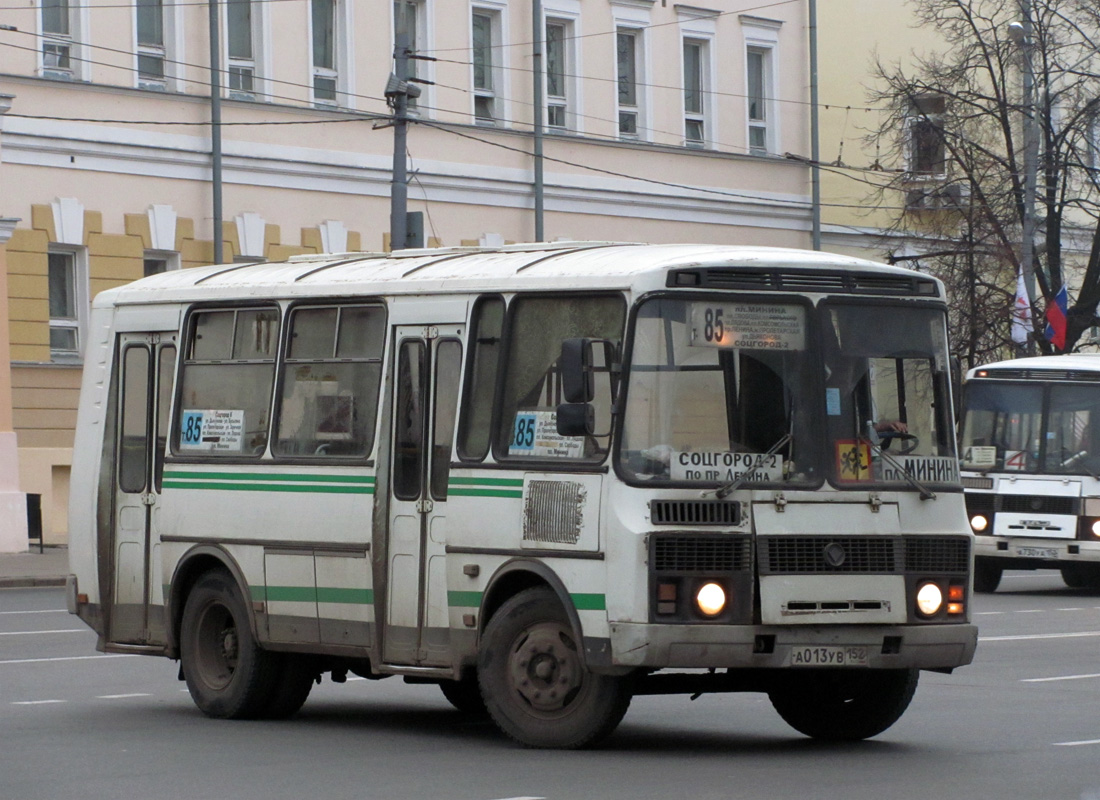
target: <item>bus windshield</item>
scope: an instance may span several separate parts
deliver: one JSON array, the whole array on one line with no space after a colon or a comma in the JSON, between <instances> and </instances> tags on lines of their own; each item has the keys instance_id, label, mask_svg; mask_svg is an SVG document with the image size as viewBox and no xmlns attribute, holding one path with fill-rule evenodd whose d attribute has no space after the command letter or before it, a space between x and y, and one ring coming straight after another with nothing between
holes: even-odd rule
<instances>
[{"instance_id":1,"label":"bus windshield","mask_svg":"<svg viewBox=\"0 0 1100 800\"><path fill-rule=\"evenodd\" d=\"M981 471L990 470L1038 474L1096 474L1100 469L1100 442L1096 428L1091 424L1094 414L1100 419L1100 385L985 382L977 379L967 386L961 443L963 468Z\"/></svg>"},{"instance_id":2,"label":"bus windshield","mask_svg":"<svg viewBox=\"0 0 1100 800\"><path fill-rule=\"evenodd\" d=\"M668 480L674 482L803 485L820 483L825 477L844 488L871 483L958 483L958 474L950 425L945 325L942 312L928 308L833 303L816 310L806 301L713 298L702 299L652 298L639 307L635 323L619 464L626 478L638 481Z\"/></svg>"}]
</instances>

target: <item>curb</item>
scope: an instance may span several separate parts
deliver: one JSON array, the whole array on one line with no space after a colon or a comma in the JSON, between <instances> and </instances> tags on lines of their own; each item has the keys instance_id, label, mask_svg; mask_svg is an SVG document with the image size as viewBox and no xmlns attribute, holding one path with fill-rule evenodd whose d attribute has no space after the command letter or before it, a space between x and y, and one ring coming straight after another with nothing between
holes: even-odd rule
<instances>
[{"instance_id":1,"label":"curb","mask_svg":"<svg viewBox=\"0 0 1100 800\"><path fill-rule=\"evenodd\" d=\"M59 587L65 587L67 578L64 576L40 576L36 577L18 577L6 578L0 577L0 589L7 588Z\"/></svg>"}]
</instances>

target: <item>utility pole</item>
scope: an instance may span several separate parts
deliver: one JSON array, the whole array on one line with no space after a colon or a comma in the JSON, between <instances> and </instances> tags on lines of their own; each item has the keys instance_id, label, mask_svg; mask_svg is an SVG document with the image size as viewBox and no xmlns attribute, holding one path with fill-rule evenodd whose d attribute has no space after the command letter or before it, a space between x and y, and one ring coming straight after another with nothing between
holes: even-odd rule
<instances>
[{"instance_id":1,"label":"utility pole","mask_svg":"<svg viewBox=\"0 0 1100 800\"><path fill-rule=\"evenodd\" d=\"M821 183L820 154L819 109L817 18L817 0L809 0L809 43L811 154L812 226L812 250L821 251Z\"/></svg>"},{"instance_id":2,"label":"utility pole","mask_svg":"<svg viewBox=\"0 0 1100 800\"><path fill-rule=\"evenodd\" d=\"M220 49L218 0L208 0L210 55L210 97L212 172L213 262L218 265L223 262L222 199L222 168L220 84Z\"/></svg>"},{"instance_id":3,"label":"utility pole","mask_svg":"<svg viewBox=\"0 0 1100 800\"><path fill-rule=\"evenodd\" d=\"M1018 0L1022 21L1009 24L1009 35L1020 51L1021 57L1024 152L1024 194L1021 225L1021 237L1020 260L1033 326L1036 320L1035 311L1036 287L1034 256L1035 204L1037 189L1038 138L1037 136L1033 52L1033 29L1030 0ZM1027 348L1029 355L1034 355L1036 350L1034 335L1029 335Z\"/></svg>"},{"instance_id":4,"label":"utility pole","mask_svg":"<svg viewBox=\"0 0 1100 800\"><path fill-rule=\"evenodd\" d=\"M533 34L533 75L534 117L533 121L534 137L534 187L535 241L541 243L544 239L544 226L543 131L543 42L545 34L541 0L532 0Z\"/></svg>"},{"instance_id":5,"label":"utility pole","mask_svg":"<svg viewBox=\"0 0 1100 800\"><path fill-rule=\"evenodd\" d=\"M408 117L408 99L420 97L421 89L413 81L420 83L430 83L424 80L411 78L409 74L409 59L436 60L430 57L418 56L410 51L410 37L408 26L406 2L397 2L395 6L395 26L394 71L390 76L385 89L385 97L393 109L394 144L391 191L390 245L392 252L409 247L409 214L407 210L407 185L408 181L406 160Z\"/></svg>"}]
</instances>

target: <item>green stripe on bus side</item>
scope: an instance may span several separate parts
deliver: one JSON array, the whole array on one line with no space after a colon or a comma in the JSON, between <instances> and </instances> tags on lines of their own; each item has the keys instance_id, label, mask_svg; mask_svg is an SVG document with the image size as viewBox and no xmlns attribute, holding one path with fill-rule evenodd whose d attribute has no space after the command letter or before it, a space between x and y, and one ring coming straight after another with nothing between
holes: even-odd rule
<instances>
[{"instance_id":1,"label":"green stripe on bus side","mask_svg":"<svg viewBox=\"0 0 1100 800\"><path fill-rule=\"evenodd\" d=\"M247 491L289 492L310 493L373 494L375 490L373 486L361 485L357 486L314 484L270 484L218 482L180 481L165 479L162 487L169 488L194 489L201 490Z\"/></svg>"},{"instance_id":2,"label":"green stripe on bus side","mask_svg":"<svg viewBox=\"0 0 1100 800\"><path fill-rule=\"evenodd\" d=\"M523 487L523 479L495 478L461 477L451 477L448 484L453 487L458 485L489 486L498 486Z\"/></svg>"},{"instance_id":3,"label":"green stripe on bus side","mask_svg":"<svg viewBox=\"0 0 1100 800\"><path fill-rule=\"evenodd\" d=\"M332 587L261 586L253 586L251 590L253 600L265 600L271 602L311 602L358 605L374 605L374 593L372 589L356 589Z\"/></svg>"},{"instance_id":4,"label":"green stripe on bus side","mask_svg":"<svg viewBox=\"0 0 1100 800\"><path fill-rule=\"evenodd\" d=\"M606 610L606 595L601 593L575 593L570 595L576 609L600 611ZM448 591L448 605L452 607L469 607L476 608L480 607L483 593L476 591Z\"/></svg>"},{"instance_id":5,"label":"green stripe on bus side","mask_svg":"<svg viewBox=\"0 0 1100 800\"><path fill-rule=\"evenodd\" d=\"M522 491L516 491L470 488L462 488L448 487L448 494L452 496L496 497L505 498L511 498L518 499L522 498Z\"/></svg>"},{"instance_id":6,"label":"green stripe on bus side","mask_svg":"<svg viewBox=\"0 0 1100 800\"><path fill-rule=\"evenodd\" d=\"M166 479L230 481L312 482L337 483L375 484L375 476L304 474L266 473L195 472L170 470L163 473Z\"/></svg>"}]
</instances>

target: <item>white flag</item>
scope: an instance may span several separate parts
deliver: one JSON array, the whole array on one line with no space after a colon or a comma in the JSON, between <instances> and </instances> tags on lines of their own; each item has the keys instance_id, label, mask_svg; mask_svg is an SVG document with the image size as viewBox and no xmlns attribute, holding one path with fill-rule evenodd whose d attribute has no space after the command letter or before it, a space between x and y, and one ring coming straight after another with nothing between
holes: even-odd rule
<instances>
[{"instance_id":1,"label":"white flag","mask_svg":"<svg viewBox=\"0 0 1100 800\"><path fill-rule=\"evenodd\" d=\"M1019 344L1027 344L1029 335L1033 330L1031 311L1021 268L1018 272L1017 288L1012 316L1011 331L1012 341Z\"/></svg>"}]
</instances>

